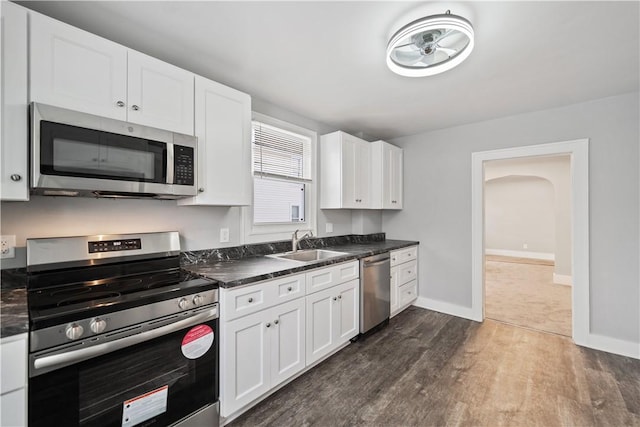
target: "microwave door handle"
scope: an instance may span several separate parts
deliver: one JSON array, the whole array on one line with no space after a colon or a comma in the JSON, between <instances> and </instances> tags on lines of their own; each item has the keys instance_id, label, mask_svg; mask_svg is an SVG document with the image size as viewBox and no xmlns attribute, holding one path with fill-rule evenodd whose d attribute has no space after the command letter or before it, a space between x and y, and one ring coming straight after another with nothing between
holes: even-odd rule
<instances>
[{"instance_id":1,"label":"microwave door handle","mask_svg":"<svg viewBox=\"0 0 640 427\"><path fill-rule=\"evenodd\" d=\"M89 359L131 346L177 331L181 329L214 319L218 317L218 309L217 306L209 310L176 322L154 329L113 341L101 344L87 348L48 356L40 357L34 360L34 370L48 368L51 370Z\"/></svg>"},{"instance_id":2,"label":"microwave door handle","mask_svg":"<svg viewBox=\"0 0 640 427\"><path fill-rule=\"evenodd\" d=\"M167 143L167 163L166 184L174 184L174 173L175 175L174 166L174 143Z\"/></svg>"}]
</instances>

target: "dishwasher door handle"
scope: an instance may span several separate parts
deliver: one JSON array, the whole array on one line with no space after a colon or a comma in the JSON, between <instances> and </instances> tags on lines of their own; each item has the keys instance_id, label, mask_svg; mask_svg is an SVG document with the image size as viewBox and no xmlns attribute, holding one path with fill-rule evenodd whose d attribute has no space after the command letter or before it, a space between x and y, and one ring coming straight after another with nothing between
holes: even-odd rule
<instances>
[{"instance_id":1,"label":"dishwasher door handle","mask_svg":"<svg viewBox=\"0 0 640 427\"><path fill-rule=\"evenodd\" d=\"M364 262L364 267L371 267L384 264L389 262L389 258L387 258L380 261L372 262Z\"/></svg>"}]
</instances>

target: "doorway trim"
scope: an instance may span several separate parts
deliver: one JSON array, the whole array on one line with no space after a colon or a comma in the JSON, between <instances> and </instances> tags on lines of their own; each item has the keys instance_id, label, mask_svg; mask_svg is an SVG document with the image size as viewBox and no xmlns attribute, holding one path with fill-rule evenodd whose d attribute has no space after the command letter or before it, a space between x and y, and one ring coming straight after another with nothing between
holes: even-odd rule
<instances>
[{"instance_id":1,"label":"doorway trim","mask_svg":"<svg viewBox=\"0 0 640 427\"><path fill-rule=\"evenodd\" d=\"M572 269L573 278L572 295L572 336L575 344L587 345L590 330L589 319L589 203L588 138L568 141L485 151L472 153L472 310L473 320L482 322L484 318L484 252L485 248L484 223L484 161L537 156L569 154L571 159L571 175Z\"/></svg>"}]
</instances>

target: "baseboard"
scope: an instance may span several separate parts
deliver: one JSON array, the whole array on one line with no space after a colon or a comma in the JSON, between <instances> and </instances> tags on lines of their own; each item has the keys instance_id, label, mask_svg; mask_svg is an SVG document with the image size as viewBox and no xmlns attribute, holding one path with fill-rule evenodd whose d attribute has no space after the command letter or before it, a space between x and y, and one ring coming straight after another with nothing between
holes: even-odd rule
<instances>
[{"instance_id":1,"label":"baseboard","mask_svg":"<svg viewBox=\"0 0 640 427\"><path fill-rule=\"evenodd\" d=\"M413 305L418 307L427 309L471 320L479 321L473 314L471 307L466 307L441 301L423 297L418 297Z\"/></svg>"},{"instance_id":2,"label":"baseboard","mask_svg":"<svg viewBox=\"0 0 640 427\"><path fill-rule=\"evenodd\" d=\"M555 254L551 253L532 252L526 251L507 250L499 249L485 249L485 255L494 255L511 257L522 258L537 259L542 260L555 261Z\"/></svg>"},{"instance_id":3,"label":"baseboard","mask_svg":"<svg viewBox=\"0 0 640 427\"><path fill-rule=\"evenodd\" d=\"M585 347L606 352L637 359L640 359L640 343L618 339L602 335L590 333L586 338L586 342L576 342L576 344Z\"/></svg>"},{"instance_id":4,"label":"baseboard","mask_svg":"<svg viewBox=\"0 0 640 427\"><path fill-rule=\"evenodd\" d=\"M564 275L553 273L553 283L561 285L572 286L572 276L570 275Z\"/></svg>"}]
</instances>

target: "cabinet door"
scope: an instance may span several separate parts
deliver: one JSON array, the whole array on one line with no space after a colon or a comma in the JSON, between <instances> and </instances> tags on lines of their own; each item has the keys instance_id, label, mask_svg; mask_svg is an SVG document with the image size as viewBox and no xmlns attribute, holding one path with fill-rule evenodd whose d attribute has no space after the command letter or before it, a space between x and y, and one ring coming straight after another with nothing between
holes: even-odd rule
<instances>
[{"instance_id":1,"label":"cabinet door","mask_svg":"<svg viewBox=\"0 0 640 427\"><path fill-rule=\"evenodd\" d=\"M0 426L6 426L19 427L26 426L26 389L22 388L0 396Z\"/></svg>"},{"instance_id":2,"label":"cabinet door","mask_svg":"<svg viewBox=\"0 0 640 427\"><path fill-rule=\"evenodd\" d=\"M128 50L128 121L140 124L169 130L190 135L194 135L194 75L190 72L136 51Z\"/></svg>"},{"instance_id":3,"label":"cabinet door","mask_svg":"<svg viewBox=\"0 0 640 427\"><path fill-rule=\"evenodd\" d=\"M1 136L0 134L1 168L2 174L0 178L1 187L0 194L3 200L25 201L29 199L28 188L28 118L27 77L28 73L27 62L28 51L27 38L27 14L26 9L9 2L0 3L2 19L0 42L2 44L0 64L2 68L1 74L2 111Z\"/></svg>"},{"instance_id":4,"label":"cabinet door","mask_svg":"<svg viewBox=\"0 0 640 427\"><path fill-rule=\"evenodd\" d=\"M383 176L382 181L382 192L383 190L382 201L383 209L402 209L402 151L403 150L390 144L384 143L382 161L383 162L382 171Z\"/></svg>"},{"instance_id":5,"label":"cabinet door","mask_svg":"<svg viewBox=\"0 0 640 427\"><path fill-rule=\"evenodd\" d=\"M354 147L354 155L355 160L354 169L356 176L355 180L356 208L371 208L371 150L370 143L362 140L356 140Z\"/></svg>"},{"instance_id":6,"label":"cabinet door","mask_svg":"<svg viewBox=\"0 0 640 427\"><path fill-rule=\"evenodd\" d=\"M301 298L278 306L271 310L271 332L272 336L271 347L271 387L274 387L302 370L305 366L305 298Z\"/></svg>"},{"instance_id":7,"label":"cabinet door","mask_svg":"<svg viewBox=\"0 0 640 427\"><path fill-rule=\"evenodd\" d=\"M251 100L249 95L196 75L195 80L195 132L198 139L198 196L179 200L178 205L214 205L231 206L250 205L252 198L251 146Z\"/></svg>"},{"instance_id":8,"label":"cabinet door","mask_svg":"<svg viewBox=\"0 0 640 427\"><path fill-rule=\"evenodd\" d=\"M268 310L225 323L223 327L224 345L220 348L223 354L221 374L222 384L221 396L223 416L227 416L261 395L270 389L270 366L269 362L270 352L270 329L266 325L274 320L268 317Z\"/></svg>"},{"instance_id":9,"label":"cabinet door","mask_svg":"<svg viewBox=\"0 0 640 427\"><path fill-rule=\"evenodd\" d=\"M306 365L308 366L331 352L336 346L336 325L337 317L335 313L339 312L337 293L334 287L326 290L315 293L306 297Z\"/></svg>"},{"instance_id":10,"label":"cabinet door","mask_svg":"<svg viewBox=\"0 0 640 427\"><path fill-rule=\"evenodd\" d=\"M359 200L359 190L357 187L359 184L359 176L356 171L357 164L356 157L356 139L346 134L342 134L342 167L341 171L342 175L342 208L358 208Z\"/></svg>"},{"instance_id":11,"label":"cabinet door","mask_svg":"<svg viewBox=\"0 0 640 427\"><path fill-rule=\"evenodd\" d=\"M359 334L359 280L355 280L336 287L334 293L338 298L338 305L339 309L336 314L338 318L336 322L335 339L337 347Z\"/></svg>"},{"instance_id":12,"label":"cabinet door","mask_svg":"<svg viewBox=\"0 0 640 427\"><path fill-rule=\"evenodd\" d=\"M126 120L127 114L126 104L127 100L127 49L115 43L79 29L36 13L30 13L30 100L115 119Z\"/></svg>"}]
</instances>

